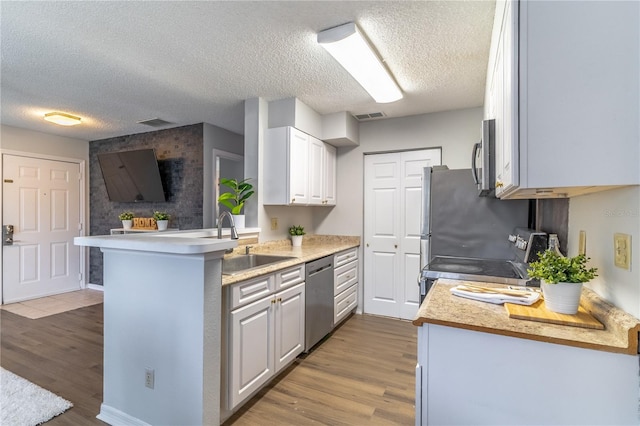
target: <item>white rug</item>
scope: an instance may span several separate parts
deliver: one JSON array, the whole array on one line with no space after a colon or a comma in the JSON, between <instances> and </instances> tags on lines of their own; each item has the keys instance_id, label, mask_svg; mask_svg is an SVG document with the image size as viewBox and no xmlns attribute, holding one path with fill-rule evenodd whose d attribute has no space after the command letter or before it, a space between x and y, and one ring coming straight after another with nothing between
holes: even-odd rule
<instances>
[{"instance_id":1,"label":"white rug","mask_svg":"<svg viewBox=\"0 0 640 426\"><path fill-rule=\"evenodd\" d=\"M0 367L0 426L33 426L41 424L62 413L74 405L70 402Z\"/></svg>"}]
</instances>

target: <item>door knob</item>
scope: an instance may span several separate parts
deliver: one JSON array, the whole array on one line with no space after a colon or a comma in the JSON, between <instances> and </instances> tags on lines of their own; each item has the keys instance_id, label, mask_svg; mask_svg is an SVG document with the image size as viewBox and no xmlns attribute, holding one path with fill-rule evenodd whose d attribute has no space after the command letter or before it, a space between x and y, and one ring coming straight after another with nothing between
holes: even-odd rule
<instances>
[{"instance_id":1,"label":"door knob","mask_svg":"<svg viewBox=\"0 0 640 426\"><path fill-rule=\"evenodd\" d=\"M398 246L397 243L396 245L395 243L394 248L396 248L397 250Z\"/></svg>"},{"instance_id":2,"label":"door knob","mask_svg":"<svg viewBox=\"0 0 640 426\"><path fill-rule=\"evenodd\" d=\"M3 231L2 244L5 245L13 245L14 227L13 225L4 225L3 227Z\"/></svg>"}]
</instances>

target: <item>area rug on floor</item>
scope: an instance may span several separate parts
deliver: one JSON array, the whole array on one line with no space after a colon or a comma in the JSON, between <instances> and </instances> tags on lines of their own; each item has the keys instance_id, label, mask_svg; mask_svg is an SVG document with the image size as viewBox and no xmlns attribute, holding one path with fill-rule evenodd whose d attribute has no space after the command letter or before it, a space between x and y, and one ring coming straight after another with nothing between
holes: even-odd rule
<instances>
[{"instance_id":1,"label":"area rug on floor","mask_svg":"<svg viewBox=\"0 0 640 426\"><path fill-rule=\"evenodd\" d=\"M74 405L70 402L0 367L0 425L23 426L33 426L41 424L62 413Z\"/></svg>"}]
</instances>

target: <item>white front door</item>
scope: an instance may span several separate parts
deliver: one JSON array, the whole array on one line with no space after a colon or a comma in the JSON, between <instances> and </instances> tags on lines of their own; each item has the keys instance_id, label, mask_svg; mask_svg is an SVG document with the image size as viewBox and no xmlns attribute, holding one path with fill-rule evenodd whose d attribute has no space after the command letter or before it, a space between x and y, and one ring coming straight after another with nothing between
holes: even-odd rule
<instances>
[{"instance_id":1,"label":"white front door","mask_svg":"<svg viewBox=\"0 0 640 426\"><path fill-rule=\"evenodd\" d=\"M3 304L81 289L80 262L80 247L73 245L73 238L80 235L80 165L76 163L50 160L14 155L3 155L3 225L14 225L14 245L3 245Z\"/></svg>"},{"instance_id":2,"label":"white front door","mask_svg":"<svg viewBox=\"0 0 640 426\"><path fill-rule=\"evenodd\" d=\"M404 319L413 319L419 306L419 292L417 277L420 270L420 249L421 183L422 171L424 167L441 164L441 149L428 149L423 150L371 155L365 155L364 230L365 249L364 254L364 312L372 314Z\"/></svg>"}]
</instances>

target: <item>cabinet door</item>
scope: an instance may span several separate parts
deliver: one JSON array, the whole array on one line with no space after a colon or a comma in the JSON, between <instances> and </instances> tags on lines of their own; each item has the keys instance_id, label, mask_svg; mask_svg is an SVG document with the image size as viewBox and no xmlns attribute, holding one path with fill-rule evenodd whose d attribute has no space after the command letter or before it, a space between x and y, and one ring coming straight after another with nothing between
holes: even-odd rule
<instances>
[{"instance_id":1,"label":"cabinet door","mask_svg":"<svg viewBox=\"0 0 640 426\"><path fill-rule=\"evenodd\" d=\"M288 166L290 171L289 176L289 184L290 192L289 196L290 204L295 205L304 205L309 203L309 136L293 128L290 128L289 139L289 162Z\"/></svg>"},{"instance_id":2,"label":"cabinet door","mask_svg":"<svg viewBox=\"0 0 640 426\"><path fill-rule=\"evenodd\" d=\"M333 146L325 143L324 162L323 205L336 205L336 165L337 167L336 148Z\"/></svg>"},{"instance_id":3,"label":"cabinet door","mask_svg":"<svg viewBox=\"0 0 640 426\"><path fill-rule=\"evenodd\" d=\"M309 153L308 168L306 171L309 177L309 204L314 205L319 205L323 204L324 167L323 166L323 162L325 155L325 151L324 142L312 137L309 137Z\"/></svg>"},{"instance_id":4,"label":"cabinet door","mask_svg":"<svg viewBox=\"0 0 640 426\"><path fill-rule=\"evenodd\" d=\"M272 295L261 300L231 312L230 319L230 331L228 349L229 381L229 409L233 409L272 377L275 373L274 350L274 305L275 300Z\"/></svg>"},{"instance_id":5,"label":"cabinet door","mask_svg":"<svg viewBox=\"0 0 640 426\"><path fill-rule=\"evenodd\" d=\"M276 372L293 360L304 350L305 340L305 289L304 282L293 287L276 294L275 315L275 368Z\"/></svg>"}]
</instances>

